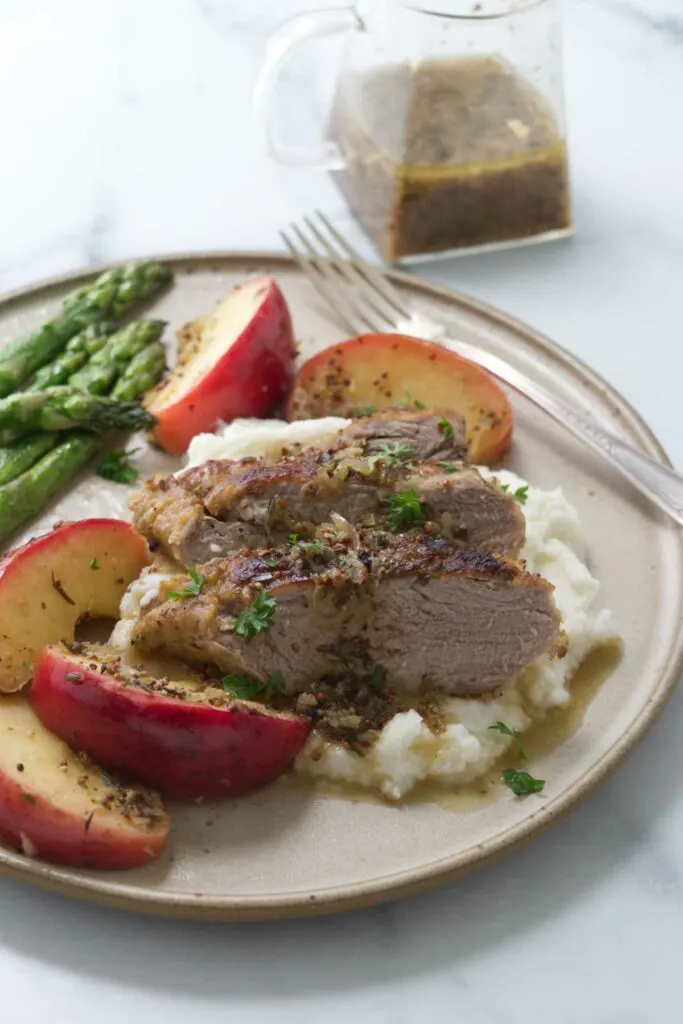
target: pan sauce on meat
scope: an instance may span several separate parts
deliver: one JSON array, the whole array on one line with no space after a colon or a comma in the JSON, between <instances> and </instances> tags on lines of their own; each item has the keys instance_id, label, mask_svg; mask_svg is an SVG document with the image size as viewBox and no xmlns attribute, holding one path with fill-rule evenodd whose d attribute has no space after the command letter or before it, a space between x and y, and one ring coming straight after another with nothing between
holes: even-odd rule
<instances>
[{"instance_id":1,"label":"pan sauce on meat","mask_svg":"<svg viewBox=\"0 0 683 1024\"><path fill-rule=\"evenodd\" d=\"M525 572L519 563L482 553L462 552L443 539L404 538L384 549L355 551L340 543L309 559L298 545L277 551L246 552L211 561L199 569L205 578L200 595L179 601L167 595L181 590L186 578L182 576L165 584L158 598L142 609L134 639L138 650L164 653L263 681L275 672L280 673L289 692L307 689L316 679L364 675L380 664L390 685L402 691L440 690L453 695L478 695L500 688L541 655L561 650L561 630L549 582ZM235 626L243 612L252 608L267 595L273 608L266 629L248 636L240 635Z\"/></svg>"},{"instance_id":2,"label":"pan sauce on meat","mask_svg":"<svg viewBox=\"0 0 683 1024\"><path fill-rule=\"evenodd\" d=\"M374 418L355 421L341 436L338 444L327 452L311 449L277 457L210 461L170 478L149 482L131 501L135 525L147 539L187 567L245 548L275 546L284 542L291 533L307 536L335 512L356 526L384 528L388 500L397 492L416 491L424 520L434 522L434 532L444 536L461 549L517 555L524 542L524 516L513 499L482 478L477 470L460 461L464 452L464 423L450 414L448 419L433 412L392 410Z\"/></svg>"},{"instance_id":3,"label":"pan sauce on meat","mask_svg":"<svg viewBox=\"0 0 683 1024\"><path fill-rule=\"evenodd\" d=\"M454 695L480 695L499 689L542 654L561 652L562 636L550 584L512 559L524 544L525 520L517 502L465 463L465 424L459 416L432 410L389 410L352 423L329 450L306 449L275 456L206 462L170 478L150 482L131 499L135 524L154 546L160 546L183 566L194 566L204 579L200 593L179 598L186 576L169 582L141 611L133 640L140 651L168 654L224 672L263 681L278 672L289 693L302 693L321 680L365 678L379 665L388 686L405 693L440 691ZM258 628L245 633L241 623L258 608L264 610ZM401 505L401 516L392 519L396 501Z\"/></svg>"}]
</instances>

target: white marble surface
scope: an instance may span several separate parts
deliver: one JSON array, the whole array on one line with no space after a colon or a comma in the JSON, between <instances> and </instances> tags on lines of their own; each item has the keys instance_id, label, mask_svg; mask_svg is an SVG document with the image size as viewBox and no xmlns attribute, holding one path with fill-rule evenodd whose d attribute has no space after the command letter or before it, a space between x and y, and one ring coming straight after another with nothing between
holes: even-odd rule
<instances>
[{"instance_id":1,"label":"white marble surface","mask_svg":"<svg viewBox=\"0 0 683 1024\"><path fill-rule=\"evenodd\" d=\"M311 1024L357 1021L397 1024L437 1019L466 1024L666 1024L681 1018L683 917L683 698L680 694L626 765L567 820L514 856L449 888L406 902L336 919L249 927L195 926L131 918L71 904L3 880L0 884L0 1020L81 1024L232 1022ZM79 0L0 0L0 289L86 263L162 250L221 247L278 247L277 228L315 202L338 214L340 204L322 177L273 169L260 151L248 103L251 79L266 28L296 9L323 5L307 0L121 0L104 5ZM683 244L683 7L680 0L572 0L566 3L568 92L578 231L572 243L434 265L426 274L481 296L540 327L609 376L647 417L679 464L683 465L681 424Z\"/></svg>"}]
</instances>

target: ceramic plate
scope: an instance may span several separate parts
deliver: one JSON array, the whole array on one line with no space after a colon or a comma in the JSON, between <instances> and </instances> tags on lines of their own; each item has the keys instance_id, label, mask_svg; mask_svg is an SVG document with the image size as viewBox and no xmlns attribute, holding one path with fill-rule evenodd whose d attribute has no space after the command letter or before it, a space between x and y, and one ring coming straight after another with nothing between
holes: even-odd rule
<instances>
[{"instance_id":1,"label":"ceramic plate","mask_svg":"<svg viewBox=\"0 0 683 1024\"><path fill-rule=\"evenodd\" d=\"M252 920L338 911L410 894L450 879L515 847L562 815L615 767L651 724L677 680L682 653L683 557L681 534L596 458L525 401L514 399L516 426L509 466L543 489L560 485L579 512L589 544L591 568L602 583L604 604L614 610L626 650L621 662L598 689L575 731L533 763L533 772L548 781L542 795L524 801L503 790L493 799L459 811L428 800L397 806L320 794L291 777L251 796L224 803L172 807L174 828L166 856L155 864L131 872L101 873L58 868L0 849L0 868L13 876L73 896L137 911L205 919ZM498 353L539 382L590 409L598 422L663 462L664 452L641 419L610 386L568 354L527 327L468 298L395 273L395 284L435 319L447 324L451 335ZM262 269L275 273L289 302L304 357L344 335L305 279L289 260L263 254L216 254L170 257L176 272L175 287L152 307L152 315L167 319L174 328L209 309L244 274ZM90 270L19 291L0 301L0 342L39 322L51 313L62 294L93 276ZM46 514L40 529L59 519L126 514L127 489L93 478L84 480ZM159 457L147 452L144 472L158 469ZM34 523L25 536L41 532Z\"/></svg>"}]
</instances>

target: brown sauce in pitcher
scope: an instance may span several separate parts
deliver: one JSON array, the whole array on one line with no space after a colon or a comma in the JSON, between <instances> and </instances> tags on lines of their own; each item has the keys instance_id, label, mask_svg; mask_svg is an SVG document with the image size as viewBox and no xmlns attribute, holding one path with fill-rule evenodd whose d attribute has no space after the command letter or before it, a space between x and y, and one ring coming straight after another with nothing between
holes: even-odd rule
<instances>
[{"instance_id":1,"label":"brown sauce in pitcher","mask_svg":"<svg viewBox=\"0 0 683 1024\"><path fill-rule=\"evenodd\" d=\"M475 57L461 60L427 61L415 68L400 64L345 82L336 100L328 134L340 147L348 166L334 175L351 208L386 259L513 241L569 228L571 222L566 147L549 106L539 91L496 57Z\"/></svg>"}]
</instances>

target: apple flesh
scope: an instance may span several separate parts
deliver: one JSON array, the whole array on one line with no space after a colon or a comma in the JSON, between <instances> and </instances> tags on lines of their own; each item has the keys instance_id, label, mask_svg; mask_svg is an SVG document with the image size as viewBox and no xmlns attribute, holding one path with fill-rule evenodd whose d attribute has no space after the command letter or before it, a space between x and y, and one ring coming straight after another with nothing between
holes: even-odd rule
<instances>
[{"instance_id":1,"label":"apple flesh","mask_svg":"<svg viewBox=\"0 0 683 1024\"><path fill-rule=\"evenodd\" d=\"M290 312L275 279L260 275L236 287L221 301L213 313L186 325L179 333L179 360L171 375L154 390L146 406L157 419L152 435L157 444L171 454L183 455L195 434L213 431L220 422L228 422L239 417L259 417L272 409L286 393L293 372L294 344Z\"/></svg>"},{"instance_id":2,"label":"apple flesh","mask_svg":"<svg viewBox=\"0 0 683 1024\"><path fill-rule=\"evenodd\" d=\"M491 376L482 368L438 344L398 334L367 334L329 347L306 361L296 374L287 404L287 418L291 420L330 416L356 416L371 409L390 407L417 401L427 407L458 411L466 420L470 463L492 463L500 459L509 446L512 437L513 415L508 398Z\"/></svg>"},{"instance_id":3,"label":"apple flesh","mask_svg":"<svg viewBox=\"0 0 683 1024\"><path fill-rule=\"evenodd\" d=\"M98 767L79 757L62 741L44 727L22 695L0 698L0 842L30 856L73 867L119 870L143 866L158 857L164 848L170 825L158 795L144 788L118 785Z\"/></svg>"},{"instance_id":4,"label":"apple flesh","mask_svg":"<svg viewBox=\"0 0 683 1024\"><path fill-rule=\"evenodd\" d=\"M71 650L63 645L47 648L40 659L28 699L43 723L76 749L83 752L104 765L177 798L216 798L240 795L275 780L290 766L309 735L310 723L294 714L272 710L258 703L231 699L218 685L206 687L192 680L174 681L156 680L141 672L122 672L117 658L103 660L102 649L84 652L78 643Z\"/></svg>"},{"instance_id":5,"label":"apple flesh","mask_svg":"<svg viewBox=\"0 0 683 1024\"><path fill-rule=\"evenodd\" d=\"M18 690L31 678L38 657L47 644L73 639L77 622L85 618L118 618L120 601L126 589L150 561L146 543L130 524L113 519L88 519L73 523L65 524L9 553L0 562L0 692L6 693Z\"/></svg>"}]
</instances>

